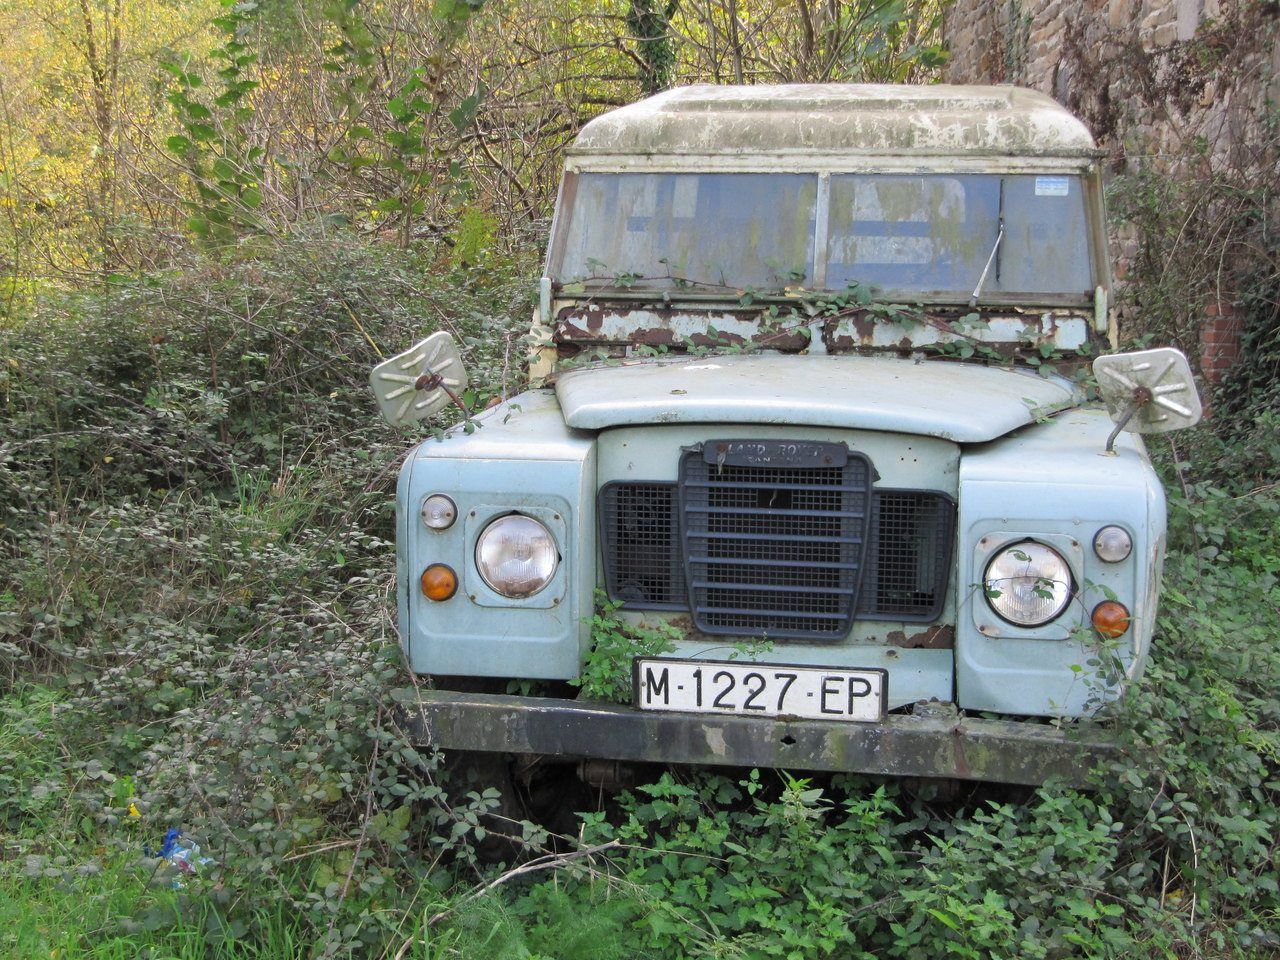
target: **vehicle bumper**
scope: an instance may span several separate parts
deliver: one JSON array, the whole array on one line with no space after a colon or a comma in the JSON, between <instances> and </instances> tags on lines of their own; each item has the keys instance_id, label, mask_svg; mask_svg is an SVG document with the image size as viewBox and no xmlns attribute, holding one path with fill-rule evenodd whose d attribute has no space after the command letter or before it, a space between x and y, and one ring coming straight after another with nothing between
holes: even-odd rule
<instances>
[{"instance_id":1,"label":"vehicle bumper","mask_svg":"<svg viewBox=\"0 0 1280 960\"><path fill-rule=\"evenodd\" d=\"M438 748L620 761L863 773L890 776L944 778L1035 785L1053 777L1073 786L1086 786L1089 770L1119 752L1106 730L1090 724L1059 728L1042 723L961 717L950 704L926 704L914 715L892 714L882 723L850 723L642 711L629 706L558 699L434 690L401 690L394 695L404 720L417 742Z\"/></svg>"}]
</instances>

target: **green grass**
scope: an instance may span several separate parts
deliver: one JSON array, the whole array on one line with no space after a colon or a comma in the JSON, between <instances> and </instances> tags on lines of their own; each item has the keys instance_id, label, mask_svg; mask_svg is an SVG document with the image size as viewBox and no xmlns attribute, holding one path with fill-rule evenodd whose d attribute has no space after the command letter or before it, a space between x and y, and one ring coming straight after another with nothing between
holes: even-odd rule
<instances>
[{"instance_id":1,"label":"green grass","mask_svg":"<svg viewBox=\"0 0 1280 960\"><path fill-rule=\"evenodd\" d=\"M151 947L166 957L189 958L203 957L203 931L191 926L174 926L178 902L171 893L148 891L144 873L124 864L114 864L88 876L77 875L74 867L68 876L24 877L11 867L0 874L0 955L23 960L78 960L82 958L98 960L134 960ZM155 923L165 916L169 919L165 929L124 933L128 918L149 912ZM92 863L89 850L65 847L79 862L76 867L87 868Z\"/></svg>"},{"instance_id":2,"label":"green grass","mask_svg":"<svg viewBox=\"0 0 1280 960\"><path fill-rule=\"evenodd\" d=\"M167 880L153 881L150 865L118 858L97 869L90 849L66 847L78 862L66 875L26 877L10 863L0 870L0 955L9 960L289 960L311 957L315 939L303 915L277 902L253 914L252 936L238 938L221 922L206 889L169 889ZM93 873L82 872L93 864Z\"/></svg>"}]
</instances>

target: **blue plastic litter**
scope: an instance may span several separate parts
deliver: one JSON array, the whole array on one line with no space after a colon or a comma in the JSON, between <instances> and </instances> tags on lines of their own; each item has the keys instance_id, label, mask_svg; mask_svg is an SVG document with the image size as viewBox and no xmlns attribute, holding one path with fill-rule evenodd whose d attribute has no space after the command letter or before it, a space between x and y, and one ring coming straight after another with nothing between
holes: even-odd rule
<instances>
[{"instance_id":1,"label":"blue plastic litter","mask_svg":"<svg viewBox=\"0 0 1280 960\"><path fill-rule=\"evenodd\" d=\"M212 862L211 858L201 856L201 850L199 845L181 832L178 827L171 827L166 832L160 849L154 852L150 849L144 847L144 852L165 862L177 872L171 884L176 888L182 886L182 877L196 875L202 866Z\"/></svg>"}]
</instances>

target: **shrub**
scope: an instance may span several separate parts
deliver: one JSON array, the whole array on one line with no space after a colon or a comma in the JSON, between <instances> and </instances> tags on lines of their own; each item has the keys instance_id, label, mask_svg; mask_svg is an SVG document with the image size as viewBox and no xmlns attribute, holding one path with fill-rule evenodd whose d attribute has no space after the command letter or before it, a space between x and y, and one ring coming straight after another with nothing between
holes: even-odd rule
<instances>
[{"instance_id":1,"label":"shrub","mask_svg":"<svg viewBox=\"0 0 1280 960\"><path fill-rule=\"evenodd\" d=\"M196 837L211 860L201 882L220 923L241 932L260 903L281 900L310 919L312 936L333 946L377 941L394 922L377 901L472 828L486 799L448 801L433 782L434 758L418 754L392 720L388 692L403 682L392 618L394 485L407 440L379 421L366 381L369 366L438 328L450 329L464 346L477 386L465 399L481 407L492 391L515 388L527 302L513 272L429 280L415 254L376 249L344 237L298 239L237 259L192 261L184 272L121 283L104 295L51 300L24 322L1 332L0 403L0 696L5 695L0 746L9 850L40 872L64 875L58 837L67 829L119 856L135 857L174 825ZM411 807L428 802L422 843L407 829Z\"/></svg>"}]
</instances>

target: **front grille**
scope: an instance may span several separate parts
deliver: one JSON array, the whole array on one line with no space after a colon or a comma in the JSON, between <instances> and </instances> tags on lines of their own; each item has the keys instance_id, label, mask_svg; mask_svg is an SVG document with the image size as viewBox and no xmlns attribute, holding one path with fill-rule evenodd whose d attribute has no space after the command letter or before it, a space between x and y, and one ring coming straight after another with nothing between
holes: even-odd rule
<instances>
[{"instance_id":1,"label":"front grille","mask_svg":"<svg viewBox=\"0 0 1280 960\"><path fill-rule=\"evenodd\" d=\"M949 578L955 518L955 502L944 493L918 490L879 490L871 496L871 521L855 618L930 622L940 616ZM611 482L599 494L601 543L607 593L626 608L688 610L677 484ZM825 564L820 544L798 542L775 544L781 558ZM750 636L763 632L755 610L745 614L721 615L726 630ZM771 585L786 585L798 569L775 564L766 567ZM769 635L780 639L793 635L774 629ZM759 569L759 563L742 565Z\"/></svg>"},{"instance_id":2,"label":"front grille","mask_svg":"<svg viewBox=\"0 0 1280 960\"><path fill-rule=\"evenodd\" d=\"M634 483L612 482L603 487L599 500L602 555L605 559L606 588L609 596L629 608L687 609L686 592L677 531L676 486L668 483Z\"/></svg>"},{"instance_id":3,"label":"front grille","mask_svg":"<svg viewBox=\"0 0 1280 960\"><path fill-rule=\"evenodd\" d=\"M846 634L853 614L865 551L870 514L871 465L864 455L849 452L843 444L766 441L717 441L687 450L681 460L679 494L688 593L695 626L707 634L744 634L799 638L832 638Z\"/></svg>"},{"instance_id":4,"label":"front grille","mask_svg":"<svg viewBox=\"0 0 1280 960\"><path fill-rule=\"evenodd\" d=\"M937 618L943 605L950 567L955 509L954 502L946 494L912 490L881 490L873 498L871 538L866 559L865 585L860 595L859 615L907 621L929 621Z\"/></svg>"}]
</instances>

